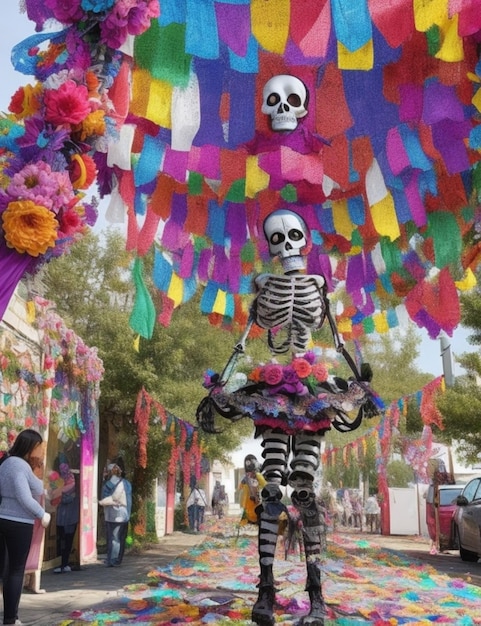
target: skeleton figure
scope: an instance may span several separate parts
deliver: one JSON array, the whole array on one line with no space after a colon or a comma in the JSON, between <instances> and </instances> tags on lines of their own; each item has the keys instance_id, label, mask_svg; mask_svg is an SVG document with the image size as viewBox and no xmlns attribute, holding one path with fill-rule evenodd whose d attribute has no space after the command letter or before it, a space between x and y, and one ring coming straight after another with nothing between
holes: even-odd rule
<instances>
[{"instance_id":1,"label":"skeleton figure","mask_svg":"<svg viewBox=\"0 0 481 626\"><path fill-rule=\"evenodd\" d=\"M321 441L324 433L333 425L340 430L349 430L358 426L364 414L376 414L368 387L358 374L350 381L336 379L323 383L314 391L290 385L288 380L270 388L263 382L227 391L224 387L234 367L230 361L221 376L217 378L208 397L199 406L197 416L202 428L214 433L212 410L232 420L246 415L252 417L256 426L256 436L262 436L263 458L262 474L267 482L261 493L261 502L256 510L259 529L258 542L260 572L258 598L252 610L252 621L262 626L273 626L275 595L273 568L280 519L288 514L282 499L281 486L288 484L293 488L291 499L300 515L307 571L306 587L310 600L310 613L299 622L305 626L323 626L326 610L322 594L320 564L324 527L313 484L319 464ZM280 210L269 215L264 224L264 231L272 255L280 258L285 275L263 274L255 279L258 292L251 309L251 322L234 350L233 363L244 350L244 343L253 322L267 330L270 349L276 354L292 351L294 359L301 355L307 360L306 350L313 330L320 327L327 316L333 333L335 345L339 352L345 353L329 310L324 279L320 276L304 274L305 256L309 250L310 236L305 221L292 211ZM358 418L350 423L345 412L355 408L359 409Z\"/></svg>"}]
</instances>

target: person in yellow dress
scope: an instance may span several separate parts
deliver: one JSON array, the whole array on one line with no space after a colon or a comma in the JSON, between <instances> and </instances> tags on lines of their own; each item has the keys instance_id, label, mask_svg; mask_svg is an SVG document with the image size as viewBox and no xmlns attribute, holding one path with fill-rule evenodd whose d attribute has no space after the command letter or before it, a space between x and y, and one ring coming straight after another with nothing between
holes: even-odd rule
<instances>
[{"instance_id":1,"label":"person in yellow dress","mask_svg":"<svg viewBox=\"0 0 481 626\"><path fill-rule=\"evenodd\" d=\"M240 484L240 496L239 500L242 511L242 515L240 523L241 527L249 523L258 524L258 517L255 509L260 502L260 493L262 489L267 483L264 477L259 471L260 467L256 457L250 453L244 460L244 464L245 474Z\"/></svg>"}]
</instances>

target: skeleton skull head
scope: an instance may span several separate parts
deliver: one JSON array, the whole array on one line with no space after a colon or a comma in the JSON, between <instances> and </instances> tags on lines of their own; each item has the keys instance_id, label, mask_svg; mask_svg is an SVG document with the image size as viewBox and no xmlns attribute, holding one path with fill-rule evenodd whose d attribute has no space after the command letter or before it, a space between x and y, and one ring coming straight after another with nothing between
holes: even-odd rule
<instances>
[{"instance_id":1,"label":"skeleton skull head","mask_svg":"<svg viewBox=\"0 0 481 626\"><path fill-rule=\"evenodd\" d=\"M263 227L265 236L268 242L271 256L279 256L285 271L289 271L304 268L304 260L302 257L308 253L310 245L310 235L309 230L305 222L298 214L286 209L282 209L273 212L265 219Z\"/></svg>"},{"instance_id":2,"label":"skeleton skull head","mask_svg":"<svg viewBox=\"0 0 481 626\"><path fill-rule=\"evenodd\" d=\"M308 112L306 108L308 97L308 92L303 82L296 77L289 75L278 75L271 78L265 85L263 91L263 97L262 112L271 117L271 126L273 131L284 131L296 129L299 119L303 118Z\"/></svg>"}]
</instances>

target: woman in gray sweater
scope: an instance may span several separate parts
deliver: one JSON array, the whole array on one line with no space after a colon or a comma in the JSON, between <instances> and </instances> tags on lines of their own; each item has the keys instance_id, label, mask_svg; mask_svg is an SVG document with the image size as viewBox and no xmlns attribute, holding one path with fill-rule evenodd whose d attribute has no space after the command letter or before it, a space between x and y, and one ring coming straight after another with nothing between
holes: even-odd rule
<instances>
[{"instance_id":1,"label":"woman in gray sweater","mask_svg":"<svg viewBox=\"0 0 481 626\"><path fill-rule=\"evenodd\" d=\"M33 469L39 462L38 449L43 442L41 435L32 429L26 429L18 435L7 457L2 460L0 467L0 554L3 558L0 566L3 573L3 591L4 613L3 624L22 624L18 619L18 610L23 584L26 563L32 539L35 518L39 518L44 529L50 523L50 514L38 503L44 492L43 481L35 475Z\"/></svg>"}]
</instances>

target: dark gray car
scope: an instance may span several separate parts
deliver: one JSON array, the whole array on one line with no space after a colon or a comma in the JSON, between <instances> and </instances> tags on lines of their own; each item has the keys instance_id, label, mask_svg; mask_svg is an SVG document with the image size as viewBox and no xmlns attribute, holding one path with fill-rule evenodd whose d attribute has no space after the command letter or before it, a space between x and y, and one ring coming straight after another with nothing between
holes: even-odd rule
<instances>
[{"instance_id":1,"label":"dark gray car","mask_svg":"<svg viewBox=\"0 0 481 626\"><path fill-rule=\"evenodd\" d=\"M457 507L453 515L453 527L454 545L459 548L461 560L469 562L476 562L481 555L481 477L477 477L468 482L461 493L456 500Z\"/></svg>"}]
</instances>

